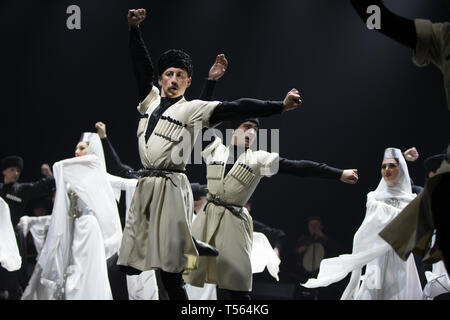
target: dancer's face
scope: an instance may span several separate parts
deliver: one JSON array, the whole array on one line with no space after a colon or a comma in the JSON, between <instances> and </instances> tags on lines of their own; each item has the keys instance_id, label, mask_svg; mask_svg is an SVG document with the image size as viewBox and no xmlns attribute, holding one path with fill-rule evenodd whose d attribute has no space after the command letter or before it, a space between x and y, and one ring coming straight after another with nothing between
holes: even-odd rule
<instances>
[{"instance_id":1,"label":"dancer's face","mask_svg":"<svg viewBox=\"0 0 450 320\"><path fill-rule=\"evenodd\" d=\"M321 222L318 220L310 220L308 223L308 230L311 235L314 234L318 233L322 228Z\"/></svg>"},{"instance_id":2,"label":"dancer's face","mask_svg":"<svg viewBox=\"0 0 450 320\"><path fill-rule=\"evenodd\" d=\"M4 169L2 172L4 176L4 183L6 184L10 183L14 183L18 181L20 177L21 171L19 167L11 167Z\"/></svg>"},{"instance_id":3,"label":"dancer's face","mask_svg":"<svg viewBox=\"0 0 450 320\"><path fill-rule=\"evenodd\" d=\"M241 145L245 144L245 147L249 147L253 142L256 137L258 131L258 127L257 124L251 121L247 121L240 124L240 125L237 129L233 131L233 136L232 140L234 145Z\"/></svg>"},{"instance_id":4,"label":"dancer's face","mask_svg":"<svg viewBox=\"0 0 450 320\"><path fill-rule=\"evenodd\" d=\"M396 159L384 159L382 163L381 170L381 174L383 178L388 184L389 185L394 185L397 181L399 173L399 165Z\"/></svg>"},{"instance_id":5,"label":"dancer's face","mask_svg":"<svg viewBox=\"0 0 450 320\"><path fill-rule=\"evenodd\" d=\"M205 196L201 196L199 200L195 201L194 202L194 210L198 213L202 207L204 202L206 199L206 197Z\"/></svg>"},{"instance_id":6,"label":"dancer's face","mask_svg":"<svg viewBox=\"0 0 450 320\"><path fill-rule=\"evenodd\" d=\"M184 69L171 67L171 68L166 69L158 79L158 82L161 87L161 96L164 97L175 98L184 95L186 89L190 86L192 79Z\"/></svg>"},{"instance_id":7,"label":"dancer's face","mask_svg":"<svg viewBox=\"0 0 450 320\"><path fill-rule=\"evenodd\" d=\"M81 141L77 144L75 152L75 157L83 156L87 154L88 148L88 143L83 141Z\"/></svg>"}]
</instances>

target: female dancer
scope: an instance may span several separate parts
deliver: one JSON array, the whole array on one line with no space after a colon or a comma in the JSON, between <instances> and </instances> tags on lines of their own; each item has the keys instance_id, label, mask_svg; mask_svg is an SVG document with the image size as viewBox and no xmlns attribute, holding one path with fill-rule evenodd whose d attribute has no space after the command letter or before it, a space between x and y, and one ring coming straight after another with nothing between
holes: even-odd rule
<instances>
[{"instance_id":1,"label":"female dancer","mask_svg":"<svg viewBox=\"0 0 450 320\"><path fill-rule=\"evenodd\" d=\"M112 299L112 295L108 277L106 260L117 253L120 244L122 233L119 216L113 190L110 183L106 172L103 158L98 156L101 152L101 143L97 134L91 133L85 133L77 145L74 158L63 160L54 164L53 168L56 185L56 196L50 224L48 234L29 284L21 299L64 299L68 300L79 299L92 299L101 300Z\"/></svg>"},{"instance_id":2,"label":"female dancer","mask_svg":"<svg viewBox=\"0 0 450 320\"><path fill-rule=\"evenodd\" d=\"M413 200L416 195L412 193L410 179L406 162L400 150L395 148L386 148L381 166L381 173L382 177L376 190L369 192L367 196L366 215L364 220L354 237L352 254L345 254L337 257L322 260L317 279L309 279L303 286L310 288L323 287L341 280L351 271L351 279L340 299L381 300L404 300L421 299L422 295L421 285L412 254L407 261L403 261L388 244L377 234L395 218L405 206ZM362 270L365 265L365 272L362 276Z\"/></svg>"}]
</instances>

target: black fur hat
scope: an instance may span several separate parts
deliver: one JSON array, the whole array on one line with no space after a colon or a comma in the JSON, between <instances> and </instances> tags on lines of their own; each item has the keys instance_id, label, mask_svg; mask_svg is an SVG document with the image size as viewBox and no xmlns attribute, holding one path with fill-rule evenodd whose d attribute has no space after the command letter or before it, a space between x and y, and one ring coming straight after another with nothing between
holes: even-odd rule
<instances>
[{"instance_id":1,"label":"black fur hat","mask_svg":"<svg viewBox=\"0 0 450 320\"><path fill-rule=\"evenodd\" d=\"M158 75L161 76L163 72L167 69L171 67L183 69L187 72L189 77L192 77L193 73L193 64L190 56L186 53L180 50L175 49L171 49L161 54L159 59L158 66Z\"/></svg>"},{"instance_id":2,"label":"black fur hat","mask_svg":"<svg viewBox=\"0 0 450 320\"><path fill-rule=\"evenodd\" d=\"M23 168L23 159L19 156L8 156L4 158L3 158L1 162L1 169L2 171L10 167L18 167L22 172Z\"/></svg>"}]
</instances>

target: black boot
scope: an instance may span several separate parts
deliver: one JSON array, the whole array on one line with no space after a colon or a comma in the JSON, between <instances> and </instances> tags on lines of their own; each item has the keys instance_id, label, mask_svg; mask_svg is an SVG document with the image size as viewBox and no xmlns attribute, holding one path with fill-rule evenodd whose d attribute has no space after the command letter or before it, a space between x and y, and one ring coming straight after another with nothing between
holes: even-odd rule
<instances>
[{"instance_id":1,"label":"black boot","mask_svg":"<svg viewBox=\"0 0 450 320\"><path fill-rule=\"evenodd\" d=\"M192 238L194 243L197 250L199 254L199 256L218 256L219 254L218 250L210 245L201 241L197 240L193 237Z\"/></svg>"}]
</instances>

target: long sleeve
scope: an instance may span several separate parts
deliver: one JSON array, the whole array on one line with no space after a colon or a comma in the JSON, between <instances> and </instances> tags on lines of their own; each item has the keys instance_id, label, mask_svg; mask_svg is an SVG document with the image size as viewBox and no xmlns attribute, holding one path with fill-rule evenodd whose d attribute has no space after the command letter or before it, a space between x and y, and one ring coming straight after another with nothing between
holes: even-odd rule
<instances>
[{"instance_id":1,"label":"long sleeve","mask_svg":"<svg viewBox=\"0 0 450 320\"><path fill-rule=\"evenodd\" d=\"M19 194L24 198L28 200L45 196L49 196L52 195L55 189L55 179L52 177L45 177L35 182L29 183L19 183Z\"/></svg>"},{"instance_id":2,"label":"long sleeve","mask_svg":"<svg viewBox=\"0 0 450 320\"><path fill-rule=\"evenodd\" d=\"M263 223L257 220L253 219L253 228L254 232L260 232L264 234L268 239L272 246L272 247L280 249L282 248L286 238L286 234L283 230L270 227Z\"/></svg>"},{"instance_id":3,"label":"long sleeve","mask_svg":"<svg viewBox=\"0 0 450 320\"><path fill-rule=\"evenodd\" d=\"M225 101L215 108L215 109L209 120L210 124L216 124L223 121L228 120L237 120L249 118L260 117L267 117L272 115L282 113L283 101L265 101L254 99L247 98L243 98L230 102Z\"/></svg>"},{"instance_id":4,"label":"long sleeve","mask_svg":"<svg viewBox=\"0 0 450 320\"><path fill-rule=\"evenodd\" d=\"M211 101L212 99L215 88L217 81L215 80L210 80L206 79L199 99L205 101Z\"/></svg>"},{"instance_id":5,"label":"long sleeve","mask_svg":"<svg viewBox=\"0 0 450 320\"><path fill-rule=\"evenodd\" d=\"M365 23L369 16L366 11L370 5L376 5L380 8L381 20L381 29L374 29L400 43L412 49L416 49L416 43L417 39L414 21L397 15L386 8L382 0L351 0L351 4Z\"/></svg>"},{"instance_id":6,"label":"long sleeve","mask_svg":"<svg viewBox=\"0 0 450 320\"><path fill-rule=\"evenodd\" d=\"M129 45L132 61L134 74L136 78L138 86L139 101L142 102L151 90L153 85L153 74L154 70L152 61L149 54L146 46L144 42L139 28L131 28L129 32Z\"/></svg>"},{"instance_id":7,"label":"long sleeve","mask_svg":"<svg viewBox=\"0 0 450 320\"><path fill-rule=\"evenodd\" d=\"M119 157L108 138L102 138L101 140L104 152L107 170L110 174L125 178L134 178L129 174L133 169L129 166L122 163Z\"/></svg>"},{"instance_id":8,"label":"long sleeve","mask_svg":"<svg viewBox=\"0 0 450 320\"><path fill-rule=\"evenodd\" d=\"M279 169L278 173L288 174L297 176L306 177L316 177L323 178L340 179L343 171L342 169L331 167L323 163L318 163L313 161L305 160L290 160L285 158L279 157Z\"/></svg>"}]
</instances>

